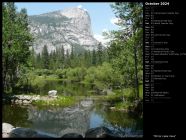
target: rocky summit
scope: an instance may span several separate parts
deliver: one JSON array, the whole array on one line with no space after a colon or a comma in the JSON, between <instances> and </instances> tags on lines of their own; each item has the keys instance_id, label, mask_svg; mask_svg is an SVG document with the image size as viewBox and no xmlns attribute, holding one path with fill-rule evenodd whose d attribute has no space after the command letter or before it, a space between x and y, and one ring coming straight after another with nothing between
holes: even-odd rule
<instances>
[{"instance_id":1,"label":"rocky summit","mask_svg":"<svg viewBox=\"0 0 186 140\"><path fill-rule=\"evenodd\" d=\"M82 49L91 50L96 49L96 48L99 43L93 36L93 34L91 28L91 21L90 17L88 13L85 9L79 8L68 8L66 9L52 12L39 15L29 16L29 25L31 32L34 36L35 40L33 46L36 53L41 53L42 49L43 49L44 45L47 45L48 49L49 52L54 51L58 47L64 46L65 51L66 49L71 50L72 47Z\"/></svg>"}]
</instances>

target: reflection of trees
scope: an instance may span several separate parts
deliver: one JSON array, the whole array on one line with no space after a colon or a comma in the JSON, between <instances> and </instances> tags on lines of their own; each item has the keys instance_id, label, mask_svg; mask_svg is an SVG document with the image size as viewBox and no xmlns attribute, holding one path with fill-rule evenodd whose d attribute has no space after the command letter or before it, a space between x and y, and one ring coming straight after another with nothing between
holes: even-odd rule
<instances>
[{"instance_id":1,"label":"reflection of trees","mask_svg":"<svg viewBox=\"0 0 186 140\"><path fill-rule=\"evenodd\" d=\"M35 129L53 134L55 134L59 136L61 136L67 133L76 133L84 135L86 131L90 128L91 123L90 122L91 115L92 110L102 118L100 119L105 121L103 125L109 128L115 132L126 134L127 131L130 135L138 131L136 130L143 130L143 120L138 118L135 118L131 116L127 113L121 112L117 112L109 110L108 109L109 104L105 104L103 103L97 104L97 103L91 106L87 107L82 107L81 102L75 107L59 108L55 108L51 107L39 109L36 107L29 106L28 108L23 108L14 106L14 107L7 106L3 106L3 122L6 122L11 124L15 126L32 128Z\"/></svg>"},{"instance_id":2,"label":"reflection of trees","mask_svg":"<svg viewBox=\"0 0 186 140\"><path fill-rule=\"evenodd\" d=\"M61 81L53 80L46 80L44 85L43 86L40 90L41 90L41 94L43 94L44 92L45 96L48 92L49 91L54 89L58 91L58 94L62 94L63 90L62 82Z\"/></svg>"},{"instance_id":3,"label":"reflection of trees","mask_svg":"<svg viewBox=\"0 0 186 140\"><path fill-rule=\"evenodd\" d=\"M90 91L91 87L89 86L85 86L84 84L76 83L67 83L63 85L64 91L66 94L67 95L86 95L89 89Z\"/></svg>"},{"instance_id":4,"label":"reflection of trees","mask_svg":"<svg viewBox=\"0 0 186 140\"><path fill-rule=\"evenodd\" d=\"M2 117L2 121L5 122L9 123L16 127L30 127L31 125L31 121L30 123L27 119L28 117L27 108L19 107L17 106L3 105L3 108L2 113L3 111Z\"/></svg>"},{"instance_id":5,"label":"reflection of trees","mask_svg":"<svg viewBox=\"0 0 186 140\"><path fill-rule=\"evenodd\" d=\"M32 89L32 92L37 94L40 93L42 95L47 95L48 91L53 90L57 90L59 95L66 95L70 96L77 95L86 95L89 90L93 89L92 85L87 84L87 85L82 84L73 82L67 82L55 80L51 79L53 80L45 80L43 79L42 83L39 84L39 86L37 86L37 88Z\"/></svg>"},{"instance_id":6,"label":"reflection of trees","mask_svg":"<svg viewBox=\"0 0 186 140\"><path fill-rule=\"evenodd\" d=\"M106 124L111 124L113 126L124 128L130 128L135 131L136 130L143 130L143 123L142 119L132 117L132 116L125 112L116 111L112 111L107 109L102 105L101 104L96 106L97 110L96 108L96 113L100 114L104 119Z\"/></svg>"}]
</instances>

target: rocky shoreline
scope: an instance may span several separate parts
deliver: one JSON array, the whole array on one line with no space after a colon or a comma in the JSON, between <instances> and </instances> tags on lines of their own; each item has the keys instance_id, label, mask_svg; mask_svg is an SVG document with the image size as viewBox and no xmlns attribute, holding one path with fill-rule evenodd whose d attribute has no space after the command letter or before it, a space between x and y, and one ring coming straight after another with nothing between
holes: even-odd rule
<instances>
[{"instance_id":1,"label":"rocky shoreline","mask_svg":"<svg viewBox=\"0 0 186 140\"><path fill-rule=\"evenodd\" d=\"M27 105L32 104L33 101L44 100L42 101L51 100L55 100L57 97L58 96L54 97L50 97L46 95L47 96L33 95L14 95L12 96L7 96L3 97L3 102L6 103L16 104L23 105Z\"/></svg>"},{"instance_id":2,"label":"rocky shoreline","mask_svg":"<svg viewBox=\"0 0 186 140\"><path fill-rule=\"evenodd\" d=\"M122 138L117 134L113 134L114 132L109 129L105 127L101 127L93 128L87 130L87 128L81 133L73 131L72 132L68 131L63 131L63 133L59 136L36 130L30 129L31 128L15 127L8 123L3 123L2 126L2 137L5 138L30 138L28 137L35 138L105 138L109 137L118 138ZM12 104L18 104L27 107L32 104L33 101L42 100L55 100L59 97L53 98L52 98L48 96L30 95L15 95L10 97L7 99L11 99L10 102ZM93 103L91 99L90 101L83 100L79 103L84 107L90 106ZM132 137L142 137L142 133L138 133L140 134L135 133L130 136ZM112 107L108 108L114 111L122 111ZM139 103L136 103L136 106L141 108L141 102L137 102ZM131 137L127 134L123 134L122 136ZM125 112L126 110L121 110L123 111Z\"/></svg>"},{"instance_id":3,"label":"rocky shoreline","mask_svg":"<svg viewBox=\"0 0 186 140\"><path fill-rule=\"evenodd\" d=\"M14 127L14 126L8 123L2 123L2 138L30 138L28 137L35 138L57 138L57 136L46 133L33 130L29 128Z\"/></svg>"},{"instance_id":4,"label":"rocky shoreline","mask_svg":"<svg viewBox=\"0 0 186 140\"><path fill-rule=\"evenodd\" d=\"M12 125L8 123L2 123L2 137L5 138L121 138L121 137L115 134L113 134L111 130L105 127L100 127L92 128L87 130L84 136L80 135L82 134L72 133L67 133L62 136L58 136L51 134L35 130L29 128L15 127ZM142 137L142 135L135 135L137 136L132 136L135 137Z\"/></svg>"},{"instance_id":5,"label":"rocky shoreline","mask_svg":"<svg viewBox=\"0 0 186 140\"><path fill-rule=\"evenodd\" d=\"M44 95L46 96L34 95L12 95L14 96L9 96L3 97L3 103L7 103L7 102L11 104L23 105L27 106L32 104L34 100L35 101L49 101L58 99L58 96L50 96ZM143 101L141 100L137 100L134 102L134 106L130 108L126 109L127 108L120 108L120 109L113 106L109 107L110 110L115 111L120 111L130 113L132 113L142 117L143 115Z\"/></svg>"}]
</instances>

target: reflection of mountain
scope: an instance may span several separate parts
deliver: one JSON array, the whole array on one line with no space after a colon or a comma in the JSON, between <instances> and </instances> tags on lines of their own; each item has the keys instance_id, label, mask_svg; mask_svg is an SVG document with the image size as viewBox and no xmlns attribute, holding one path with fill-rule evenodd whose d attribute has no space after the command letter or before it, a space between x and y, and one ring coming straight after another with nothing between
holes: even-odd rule
<instances>
[{"instance_id":1,"label":"reflection of mountain","mask_svg":"<svg viewBox=\"0 0 186 140\"><path fill-rule=\"evenodd\" d=\"M71 133L71 132L80 134L84 135L87 129L104 126L108 128L113 131L112 132L121 137L141 137L143 134L143 119L131 116L127 113L123 112L115 112L108 110L109 103L105 102L92 101L89 97L84 100L79 102L76 107L66 108L56 108L51 106L46 109L39 109L35 107L31 106L25 106L23 109L23 106L3 106L3 122L7 122L12 124L16 127L25 127L56 135L60 137L67 133Z\"/></svg>"},{"instance_id":2,"label":"reflection of mountain","mask_svg":"<svg viewBox=\"0 0 186 140\"><path fill-rule=\"evenodd\" d=\"M67 133L75 132L76 133L81 134L84 136L85 133L89 127L90 121L90 108L82 108L76 107L72 107L70 108L57 108L42 110L38 110L33 108L29 108L28 110L28 114L29 114L28 120L32 121L33 124L32 128L40 130L46 132L58 135L59 136L61 136Z\"/></svg>"}]
</instances>

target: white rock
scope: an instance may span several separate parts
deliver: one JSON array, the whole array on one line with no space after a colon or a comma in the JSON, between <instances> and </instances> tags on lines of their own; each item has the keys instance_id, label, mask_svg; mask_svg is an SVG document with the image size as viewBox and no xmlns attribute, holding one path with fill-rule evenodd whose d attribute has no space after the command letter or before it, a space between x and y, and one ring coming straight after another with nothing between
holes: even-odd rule
<instances>
[{"instance_id":1,"label":"white rock","mask_svg":"<svg viewBox=\"0 0 186 140\"><path fill-rule=\"evenodd\" d=\"M23 100L23 104L29 104L30 102L31 101Z\"/></svg>"},{"instance_id":2,"label":"white rock","mask_svg":"<svg viewBox=\"0 0 186 140\"><path fill-rule=\"evenodd\" d=\"M58 90L52 90L48 92L48 95L52 97L56 97L57 91Z\"/></svg>"},{"instance_id":3,"label":"white rock","mask_svg":"<svg viewBox=\"0 0 186 140\"><path fill-rule=\"evenodd\" d=\"M3 123L2 126L2 133L7 133L7 134L11 132L14 128L15 127L8 123Z\"/></svg>"}]
</instances>

